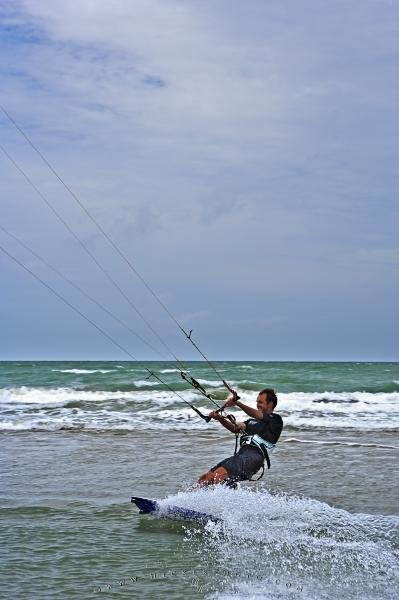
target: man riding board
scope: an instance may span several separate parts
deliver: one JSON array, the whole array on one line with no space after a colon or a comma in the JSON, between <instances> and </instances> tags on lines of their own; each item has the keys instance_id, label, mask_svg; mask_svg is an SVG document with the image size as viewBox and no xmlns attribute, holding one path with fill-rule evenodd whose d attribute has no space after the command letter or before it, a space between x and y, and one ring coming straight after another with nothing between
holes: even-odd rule
<instances>
[{"instance_id":1,"label":"man riding board","mask_svg":"<svg viewBox=\"0 0 399 600\"><path fill-rule=\"evenodd\" d=\"M277 396L272 388L264 388L258 395L256 402L257 408L253 408L241 402L234 393L226 402L224 407L236 406L244 411L250 418L243 422L235 422L215 411L210 412L209 417L218 421L228 430L237 434L241 434L240 443L240 449L237 454L223 460L198 479L198 485L203 486L223 483L234 487L236 481L250 480L255 473L264 466L264 460L270 468L269 452L272 451L280 436L283 426L283 421L280 415L273 412L277 402Z\"/></svg>"}]
</instances>

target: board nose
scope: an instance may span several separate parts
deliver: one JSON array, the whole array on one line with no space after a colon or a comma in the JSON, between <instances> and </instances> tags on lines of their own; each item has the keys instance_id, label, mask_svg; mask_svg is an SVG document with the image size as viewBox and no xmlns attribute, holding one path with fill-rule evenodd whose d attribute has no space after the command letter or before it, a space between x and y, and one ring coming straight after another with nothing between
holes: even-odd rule
<instances>
[{"instance_id":1,"label":"board nose","mask_svg":"<svg viewBox=\"0 0 399 600\"><path fill-rule=\"evenodd\" d=\"M155 501L148 499L140 497L136 497L132 496L131 498L131 502L135 504L139 509L141 513L146 513L155 512L158 508L157 504Z\"/></svg>"}]
</instances>

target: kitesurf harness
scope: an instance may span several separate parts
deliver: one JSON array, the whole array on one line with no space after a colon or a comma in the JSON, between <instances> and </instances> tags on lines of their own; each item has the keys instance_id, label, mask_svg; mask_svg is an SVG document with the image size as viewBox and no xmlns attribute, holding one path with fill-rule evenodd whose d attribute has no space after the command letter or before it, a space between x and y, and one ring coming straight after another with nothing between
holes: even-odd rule
<instances>
[{"instance_id":1,"label":"kitesurf harness","mask_svg":"<svg viewBox=\"0 0 399 600\"><path fill-rule=\"evenodd\" d=\"M273 451L276 445L263 438L257 434L253 435L243 434L240 439L240 447L247 445L253 446L257 448L261 451L266 463L269 470L271 466L270 460L269 453ZM262 477L264 473L264 467L262 467L262 472L258 480Z\"/></svg>"}]
</instances>

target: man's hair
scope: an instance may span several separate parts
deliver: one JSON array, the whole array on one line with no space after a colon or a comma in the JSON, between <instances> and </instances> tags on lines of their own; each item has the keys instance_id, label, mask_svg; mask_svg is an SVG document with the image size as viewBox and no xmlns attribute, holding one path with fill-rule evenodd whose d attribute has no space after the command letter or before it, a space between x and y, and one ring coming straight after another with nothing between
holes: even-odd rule
<instances>
[{"instance_id":1,"label":"man's hair","mask_svg":"<svg viewBox=\"0 0 399 600\"><path fill-rule=\"evenodd\" d=\"M275 408L277 404L278 401L277 396L275 392L272 388L265 388L258 393L262 394L266 394L268 403L269 402L272 402L273 404L273 408Z\"/></svg>"}]
</instances>

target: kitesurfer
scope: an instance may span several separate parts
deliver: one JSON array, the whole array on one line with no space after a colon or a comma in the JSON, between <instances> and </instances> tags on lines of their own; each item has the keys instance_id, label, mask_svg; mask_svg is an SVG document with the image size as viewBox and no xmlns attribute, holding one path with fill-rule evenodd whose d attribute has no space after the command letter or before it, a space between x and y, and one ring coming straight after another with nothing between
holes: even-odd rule
<instances>
[{"instance_id":1,"label":"kitesurfer","mask_svg":"<svg viewBox=\"0 0 399 600\"><path fill-rule=\"evenodd\" d=\"M256 402L256 409L243 403L233 394L226 402L224 407L236 406L244 411L250 418L243 422L235 422L217 411L212 411L208 416L218 421L228 430L240 436L240 449L236 454L221 461L198 479L197 485L202 486L223 483L234 487L236 481L250 480L255 473L266 463L270 467L269 453L273 450L280 436L283 426L283 421L280 415L273 412L277 404L277 397L274 390L269 387L259 392Z\"/></svg>"}]
</instances>

